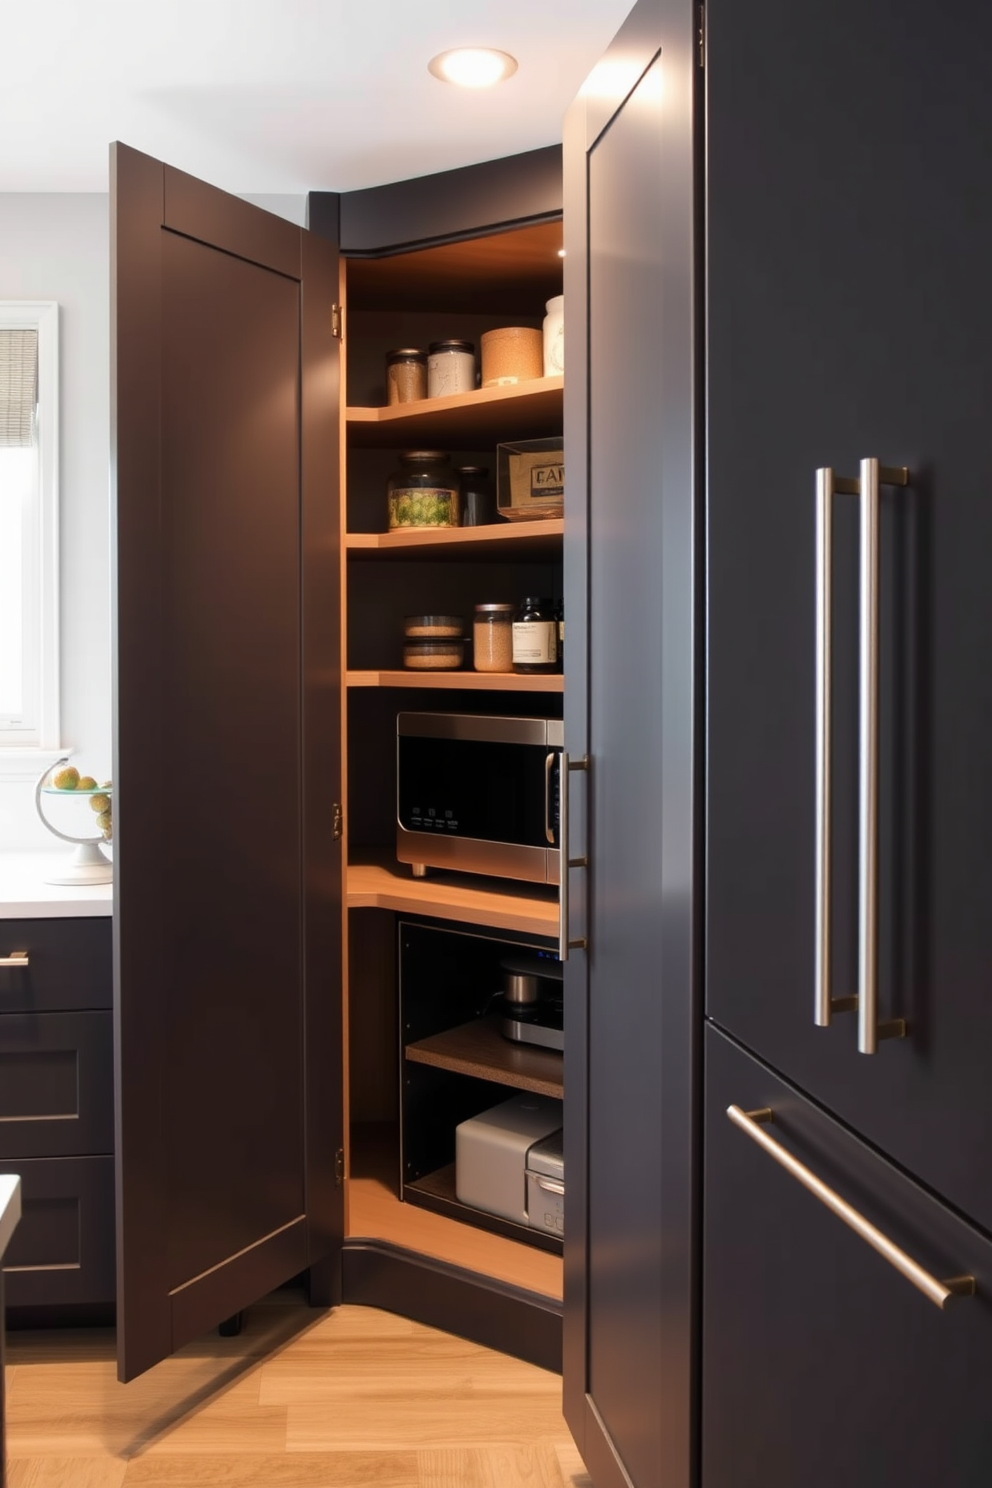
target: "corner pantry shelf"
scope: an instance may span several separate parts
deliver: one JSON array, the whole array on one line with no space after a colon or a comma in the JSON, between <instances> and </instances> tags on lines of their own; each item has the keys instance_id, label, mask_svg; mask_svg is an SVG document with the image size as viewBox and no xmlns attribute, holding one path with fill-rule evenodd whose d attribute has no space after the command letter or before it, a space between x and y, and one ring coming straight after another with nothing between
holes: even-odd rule
<instances>
[{"instance_id":1,"label":"corner pantry shelf","mask_svg":"<svg viewBox=\"0 0 992 1488\"><path fill-rule=\"evenodd\" d=\"M382 688L423 688L439 690L486 691L506 691L530 693L563 693L563 674L533 675L522 675L503 673L478 673L470 670L442 671L397 669L348 671L345 682L349 688L369 687Z\"/></svg>"},{"instance_id":2,"label":"corner pantry shelf","mask_svg":"<svg viewBox=\"0 0 992 1488\"><path fill-rule=\"evenodd\" d=\"M372 533L348 533L345 544L349 556L355 559L444 560L470 561L509 558L551 561L560 556L564 527L562 518L516 522L502 521L498 524L453 529L415 528Z\"/></svg>"},{"instance_id":3,"label":"corner pantry shelf","mask_svg":"<svg viewBox=\"0 0 992 1488\"><path fill-rule=\"evenodd\" d=\"M557 891L552 886L530 885L516 881L440 872L415 880L406 865L400 865L388 851L356 853L346 870L346 893L348 908L380 908L501 929L515 930L557 940L559 927Z\"/></svg>"},{"instance_id":4,"label":"corner pantry shelf","mask_svg":"<svg viewBox=\"0 0 992 1488\"><path fill-rule=\"evenodd\" d=\"M561 1053L531 1045L516 1043L505 1038L501 1030L499 1017L485 1017L408 1044L403 1051L407 1060L436 1067L514 1088L561 1099L563 1094L563 1062Z\"/></svg>"},{"instance_id":5,"label":"corner pantry shelf","mask_svg":"<svg viewBox=\"0 0 992 1488\"><path fill-rule=\"evenodd\" d=\"M345 414L349 443L354 447L414 446L414 442L430 441L430 447L467 449L501 440L511 427L514 439L548 435L561 428L563 416L563 378L559 375L504 387L477 389L469 392L385 407L348 407Z\"/></svg>"}]
</instances>

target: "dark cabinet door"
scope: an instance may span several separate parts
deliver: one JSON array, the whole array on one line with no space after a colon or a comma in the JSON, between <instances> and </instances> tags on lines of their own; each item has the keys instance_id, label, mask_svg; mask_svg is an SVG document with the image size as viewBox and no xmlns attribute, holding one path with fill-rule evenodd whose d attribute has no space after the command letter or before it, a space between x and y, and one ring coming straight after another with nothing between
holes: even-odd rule
<instances>
[{"instance_id":1,"label":"dark cabinet door","mask_svg":"<svg viewBox=\"0 0 992 1488\"><path fill-rule=\"evenodd\" d=\"M340 790L338 419L338 351L331 327L338 258L333 245L122 145L112 158L115 539L115 954L119 1365L127 1379L301 1270L319 1265L330 1294L343 1225L334 1154L341 1145L341 860L332 825Z\"/></svg>"},{"instance_id":2,"label":"dark cabinet door","mask_svg":"<svg viewBox=\"0 0 992 1488\"><path fill-rule=\"evenodd\" d=\"M574 949L566 966L565 1135L568 1211L565 1245L565 1414L597 1487L684 1488L692 1481L693 1209L692 1159L697 968L695 896L697 549L694 279L694 113L697 72L694 6L652 2L638 6L567 119L565 141L568 338L565 441L569 465L565 546L567 636L565 739L571 757L589 755L588 773L572 772L571 858L588 853L590 868L571 870L571 939L588 939L588 950Z\"/></svg>"},{"instance_id":3,"label":"dark cabinet door","mask_svg":"<svg viewBox=\"0 0 992 1488\"><path fill-rule=\"evenodd\" d=\"M992 8L977 0L943 18L924 0L899 7L873 0L797 8L783 0L707 4L708 522L707 1014L985 1228L992 1229L992 1189L985 1179L992 1127L988 1074L992 1035L992 915L988 914L992 809L986 741L992 719L992 503L988 412L992 404L992 195L988 188L992 109L985 62L992 44ZM906 1020L906 1038L883 1040L874 1055L858 1053L857 1014L838 1011L829 1028L814 1025L816 907L816 470L856 478L863 457L910 469L907 487L882 487L879 542L877 862L878 997L881 1020ZM830 873L831 996L859 996L860 498L838 493L833 502Z\"/></svg>"},{"instance_id":4,"label":"dark cabinet door","mask_svg":"<svg viewBox=\"0 0 992 1488\"><path fill-rule=\"evenodd\" d=\"M992 1244L721 1033L707 1031L702 1364L702 1488L877 1488L880 1484L911 1488L985 1488L992 1459L988 1361L992 1350ZM977 1294L953 1296L944 1311L775 1159L783 1154L817 1179L938 1283L973 1277ZM731 1107L753 1117L774 1146L767 1151L727 1115Z\"/></svg>"}]
</instances>

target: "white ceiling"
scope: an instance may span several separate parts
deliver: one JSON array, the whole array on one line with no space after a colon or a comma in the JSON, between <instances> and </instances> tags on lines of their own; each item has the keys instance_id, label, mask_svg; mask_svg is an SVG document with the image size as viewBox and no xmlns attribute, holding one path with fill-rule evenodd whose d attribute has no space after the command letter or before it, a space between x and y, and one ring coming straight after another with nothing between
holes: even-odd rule
<instances>
[{"instance_id":1,"label":"white ceiling","mask_svg":"<svg viewBox=\"0 0 992 1488\"><path fill-rule=\"evenodd\" d=\"M116 138L234 192L301 194L313 189L348 190L449 168L559 142L563 112L630 9L634 0L0 0L0 191L104 191L108 183L108 143ZM510 52L520 62L516 75L493 89L469 92L438 81L426 71L431 56L455 45L488 45Z\"/></svg>"}]
</instances>

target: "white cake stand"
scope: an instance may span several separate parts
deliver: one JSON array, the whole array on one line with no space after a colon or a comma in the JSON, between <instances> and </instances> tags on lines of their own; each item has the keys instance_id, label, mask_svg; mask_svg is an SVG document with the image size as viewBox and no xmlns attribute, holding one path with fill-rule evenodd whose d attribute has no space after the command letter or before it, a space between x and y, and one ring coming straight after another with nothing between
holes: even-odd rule
<instances>
[{"instance_id":1,"label":"white cake stand","mask_svg":"<svg viewBox=\"0 0 992 1488\"><path fill-rule=\"evenodd\" d=\"M106 787L71 791L60 789L48 783L54 772L68 762L68 756L57 761L42 773L35 786L35 805L41 821L54 836L74 846L74 852L64 865L45 875L44 882L56 885L81 885L110 883L113 879L113 862L102 852L101 845L105 839L101 836L87 837L72 836L56 828L45 815L42 799L46 794L87 799L97 794L112 795L112 788Z\"/></svg>"}]
</instances>

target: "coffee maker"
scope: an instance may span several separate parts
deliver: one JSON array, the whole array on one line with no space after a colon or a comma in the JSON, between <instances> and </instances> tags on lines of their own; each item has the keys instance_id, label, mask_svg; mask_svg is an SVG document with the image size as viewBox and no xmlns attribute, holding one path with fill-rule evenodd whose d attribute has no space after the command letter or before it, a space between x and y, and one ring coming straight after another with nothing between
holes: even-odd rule
<instances>
[{"instance_id":1,"label":"coffee maker","mask_svg":"<svg viewBox=\"0 0 992 1488\"><path fill-rule=\"evenodd\" d=\"M503 1010L502 1033L513 1041L562 1051L564 1044L563 1021L563 970L561 961L551 954L538 953L508 957L500 962L503 979Z\"/></svg>"}]
</instances>

